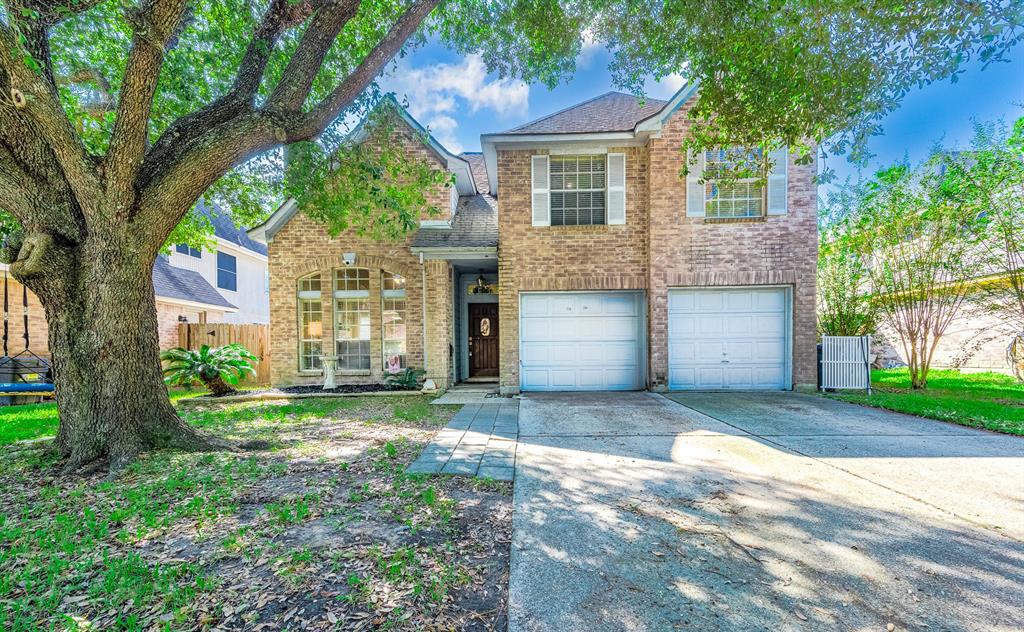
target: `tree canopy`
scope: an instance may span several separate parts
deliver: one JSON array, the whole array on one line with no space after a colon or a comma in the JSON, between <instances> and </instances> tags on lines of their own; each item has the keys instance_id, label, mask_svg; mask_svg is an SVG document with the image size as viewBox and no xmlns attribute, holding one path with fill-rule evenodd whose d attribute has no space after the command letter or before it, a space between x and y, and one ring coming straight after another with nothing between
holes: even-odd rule
<instances>
[{"instance_id":1,"label":"tree canopy","mask_svg":"<svg viewBox=\"0 0 1024 632\"><path fill-rule=\"evenodd\" d=\"M461 53L479 52L492 72L552 86L572 75L585 36L607 45L613 56L610 71L614 84L640 94L646 80L681 72L688 80L701 82L692 146L751 145L783 142L809 153L813 142L858 160L866 157L866 140L912 86L956 75L967 59L994 62L1023 36L1024 8L1014 1L950 2L941 0L816 2L812 0L696 3L687 0L634 2L529 0L375 0L370 2L318 0L5 0L0 19L5 111L21 98L30 117L67 115L43 140L91 160L124 152L141 190L161 179L176 161L197 161L196 142L235 142L236 147L175 197L187 199L205 195L222 201L241 225L251 224L288 191L279 147L290 142L318 138L330 151L339 146L346 122L363 117L381 95L374 80L392 58L411 54L428 38L437 39ZM0 207L23 221L34 215L16 176L17 152L3 152L6 178L0 178ZM247 116L264 120L267 130L238 143L226 124ZM195 241L209 228L198 214L184 220L169 240ZM55 103L45 103L45 85L28 86L33 76L51 80L57 91ZM328 205L335 216L348 213L344 200ZM294 190L308 190L306 183L293 182ZM107 158L111 168L123 161Z\"/></svg>"}]
</instances>

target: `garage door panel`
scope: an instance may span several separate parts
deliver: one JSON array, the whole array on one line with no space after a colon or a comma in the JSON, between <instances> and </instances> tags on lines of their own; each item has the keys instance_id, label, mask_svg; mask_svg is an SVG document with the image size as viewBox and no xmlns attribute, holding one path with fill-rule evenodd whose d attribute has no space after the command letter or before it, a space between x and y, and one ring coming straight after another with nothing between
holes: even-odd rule
<instances>
[{"instance_id":1,"label":"garage door panel","mask_svg":"<svg viewBox=\"0 0 1024 632\"><path fill-rule=\"evenodd\" d=\"M739 389L782 389L786 386L788 359L786 291L782 288L723 288L704 290L669 290L669 388L676 389L734 390Z\"/></svg>"},{"instance_id":2,"label":"garage door panel","mask_svg":"<svg viewBox=\"0 0 1024 632\"><path fill-rule=\"evenodd\" d=\"M785 312L785 293L778 291L758 291L752 293L754 301L753 307L759 310L781 312Z\"/></svg>"},{"instance_id":3,"label":"garage door panel","mask_svg":"<svg viewBox=\"0 0 1024 632\"><path fill-rule=\"evenodd\" d=\"M611 294L605 296L602 301L604 313L610 315L629 316L633 317L638 315L638 302L635 295L621 294Z\"/></svg>"},{"instance_id":4,"label":"garage door panel","mask_svg":"<svg viewBox=\"0 0 1024 632\"><path fill-rule=\"evenodd\" d=\"M526 390L627 390L642 388L641 315L639 295L632 293L567 292L563 293L523 293L520 318L521 360L521 389Z\"/></svg>"},{"instance_id":5,"label":"garage door panel","mask_svg":"<svg viewBox=\"0 0 1024 632\"><path fill-rule=\"evenodd\" d=\"M709 291L696 295L696 304L695 311L702 312L720 312L724 307L725 295L721 292Z\"/></svg>"},{"instance_id":6,"label":"garage door panel","mask_svg":"<svg viewBox=\"0 0 1024 632\"><path fill-rule=\"evenodd\" d=\"M632 370L638 364L638 352L637 345L632 341L616 343L614 342L595 345L598 350L598 356L595 361L626 366Z\"/></svg>"},{"instance_id":7,"label":"garage door panel","mask_svg":"<svg viewBox=\"0 0 1024 632\"><path fill-rule=\"evenodd\" d=\"M543 364L549 361L551 349L549 345L533 343L524 343L522 346L522 360L524 364Z\"/></svg>"}]
</instances>

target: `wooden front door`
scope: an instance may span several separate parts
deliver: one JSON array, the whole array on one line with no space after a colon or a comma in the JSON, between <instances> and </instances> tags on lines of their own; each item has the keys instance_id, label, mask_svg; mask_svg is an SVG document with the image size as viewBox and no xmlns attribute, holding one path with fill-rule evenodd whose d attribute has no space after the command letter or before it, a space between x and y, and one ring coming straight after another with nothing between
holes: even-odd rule
<instances>
[{"instance_id":1,"label":"wooden front door","mask_svg":"<svg viewBox=\"0 0 1024 632\"><path fill-rule=\"evenodd\" d=\"M498 314L498 305L494 303L470 303L468 307L469 319L469 373L470 377L499 375Z\"/></svg>"}]
</instances>

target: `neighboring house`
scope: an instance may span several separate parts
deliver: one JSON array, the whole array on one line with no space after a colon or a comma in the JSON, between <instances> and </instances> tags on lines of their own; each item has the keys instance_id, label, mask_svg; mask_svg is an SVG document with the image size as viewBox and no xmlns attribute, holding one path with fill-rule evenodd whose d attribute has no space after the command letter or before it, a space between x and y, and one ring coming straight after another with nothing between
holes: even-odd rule
<instances>
[{"instance_id":1,"label":"neighboring house","mask_svg":"<svg viewBox=\"0 0 1024 632\"><path fill-rule=\"evenodd\" d=\"M223 323L269 323L269 287L267 274L267 251L266 246L251 239L246 232L237 228L229 217L217 208L209 209L200 203L199 212L209 218L214 230L212 249L195 249L181 243L172 249L168 261L172 267L198 272L229 303L238 308L223 315Z\"/></svg>"},{"instance_id":2,"label":"neighboring house","mask_svg":"<svg viewBox=\"0 0 1024 632\"><path fill-rule=\"evenodd\" d=\"M160 347L164 349L179 346L179 323L267 323L269 319L269 296L266 247L251 240L245 232L237 229L226 215L200 208L210 219L215 232L216 251L202 251L182 245L175 247L169 255L159 255L154 264L152 277L155 291ZM7 274L8 303L8 349L11 354L24 349L23 286ZM30 349L38 355L48 355L47 325L43 309L34 293L27 292ZM0 271L7 272L7 266L0 263Z\"/></svg>"},{"instance_id":3,"label":"neighboring house","mask_svg":"<svg viewBox=\"0 0 1024 632\"><path fill-rule=\"evenodd\" d=\"M699 182L700 172L683 179L680 145L688 130L687 112L695 91L691 86L665 102L612 92L505 132L482 135L483 153L451 154L391 100L402 122L394 130L409 153L424 157L455 176L454 190L438 189L429 195L443 216L424 220L417 232L398 242L379 242L347 232L334 238L289 201L249 235L270 245L272 383L314 383L321 379L321 356L335 356L345 382L375 381L402 366L422 367L442 388L469 378L500 380L501 391L671 389L766 389L813 388L816 380L814 295L817 250L815 164L798 165L781 151L764 187L754 179L719 187L715 181ZM718 155L712 151L701 158L698 171Z\"/></svg>"}]
</instances>

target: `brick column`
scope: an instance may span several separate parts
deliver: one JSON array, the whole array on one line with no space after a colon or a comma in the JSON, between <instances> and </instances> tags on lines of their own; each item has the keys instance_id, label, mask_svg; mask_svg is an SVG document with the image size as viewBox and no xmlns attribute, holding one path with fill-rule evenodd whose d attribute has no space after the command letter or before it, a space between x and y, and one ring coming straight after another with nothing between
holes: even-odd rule
<instances>
[{"instance_id":1,"label":"brick column","mask_svg":"<svg viewBox=\"0 0 1024 632\"><path fill-rule=\"evenodd\" d=\"M426 272L425 300L427 309L426 344L427 357L426 364L426 378L433 379L439 388L446 389L451 385L452 366L451 361L451 334L453 322L453 290L449 263L443 260L429 260L424 263Z\"/></svg>"}]
</instances>

